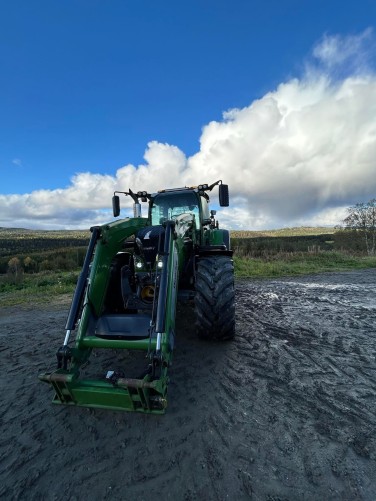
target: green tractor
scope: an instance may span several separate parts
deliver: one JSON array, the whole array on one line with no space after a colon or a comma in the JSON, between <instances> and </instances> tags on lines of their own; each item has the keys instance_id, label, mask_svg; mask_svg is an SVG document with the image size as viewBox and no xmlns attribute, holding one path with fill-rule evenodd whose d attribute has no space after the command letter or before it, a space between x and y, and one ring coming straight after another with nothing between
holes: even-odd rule
<instances>
[{"instance_id":1,"label":"green tractor","mask_svg":"<svg viewBox=\"0 0 376 501\"><path fill-rule=\"evenodd\" d=\"M209 185L162 190L152 194L145 192L114 192L113 209L115 219L120 213L120 193L133 198L134 217L116 220L108 224L91 228L92 234L82 271L79 277L66 324L66 333L63 345L57 352L57 370L39 375L40 380L51 384L55 392L53 403L159 414L164 413L167 404L168 370L171 365L175 338L175 317L177 300L194 303L197 335L203 339L226 340L233 339L235 331L234 281L229 232L219 228L215 210L209 211L209 192L218 184L220 206L229 206L228 186L219 181ZM93 349L105 349L144 350L146 363L141 376L127 378L123 370L110 370L100 379L82 379L79 374L88 362ZM141 202L148 202L148 218L141 217ZM73 330L76 334L74 343L69 341Z\"/></svg>"}]
</instances>

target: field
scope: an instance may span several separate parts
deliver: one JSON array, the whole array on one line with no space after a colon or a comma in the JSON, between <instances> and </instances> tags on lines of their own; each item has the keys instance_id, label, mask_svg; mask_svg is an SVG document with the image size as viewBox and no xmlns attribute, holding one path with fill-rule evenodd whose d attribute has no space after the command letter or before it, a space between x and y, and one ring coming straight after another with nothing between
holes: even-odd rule
<instances>
[{"instance_id":1,"label":"field","mask_svg":"<svg viewBox=\"0 0 376 501\"><path fill-rule=\"evenodd\" d=\"M180 307L177 317L177 339L169 389L167 414L162 417L51 405L52 389L37 379L38 373L56 367L56 349L62 344L69 303L63 295L47 305L1 308L0 313L0 355L4 369L0 375L0 384L4 389L0 414L0 498L7 500L145 500L164 499L174 501L277 500L304 501L374 501L376 497L376 379L376 352L374 340L376 317L376 269L300 277L257 280L241 279L236 281L236 337L232 342L214 343L200 341L195 334L191 308ZM106 371L119 367L126 370L134 354L94 350L89 367L105 377Z\"/></svg>"},{"instance_id":2,"label":"field","mask_svg":"<svg viewBox=\"0 0 376 501\"><path fill-rule=\"evenodd\" d=\"M335 233L335 229L331 227L294 227L290 228L286 228L270 230L251 231L241 230L235 230L231 231L231 238L239 238L243 239L247 238L270 237L274 238L281 237L295 237L314 236L327 234L331 235Z\"/></svg>"},{"instance_id":3,"label":"field","mask_svg":"<svg viewBox=\"0 0 376 501\"><path fill-rule=\"evenodd\" d=\"M362 249L362 242L352 234L336 231L332 228L316 228L304 227L265 231L231 231L231 244L234 251L235 277L252 277L257 278L289 276L328 271L338 271L363 268L376 267L376 257L367 257ZM85 254L90 235L88 230L45 231L10 228L0 228L0 300L4 306L19 303L28 303L44 302L48 298L63 294L72 294Z\"/></svg>"},{"instance_id":4,"label":"field","mask_svg":"<svg viewBox=\"0 0 376 501\"><path fill-rule=\"evenodd\" d=\"M57 269L64 269L80 266L87 245L90 237L90 232L78 230L52 231L31 230L11 228L0 228L0 274L7 273L9 260L13 258L19 258L21 266L25 272L34 272ZM29 258L32 260L31 264L25 266L25 259ZM62 261L66 261L65 265Z\"/></svg>"},{"instance_id":5,"label":"field","mask_svg":"<svg viewBox=\"0 0 376 501\"><path fill-rule=\"evenodd\" d=\"M8 228L0 227L0 257L7 256L14 254L21 253L25 254L51 250L52 249L86 245L90 236L89 230L76 230L52 231L34 230L14 228Z\"/></svg>"}]
</instances>

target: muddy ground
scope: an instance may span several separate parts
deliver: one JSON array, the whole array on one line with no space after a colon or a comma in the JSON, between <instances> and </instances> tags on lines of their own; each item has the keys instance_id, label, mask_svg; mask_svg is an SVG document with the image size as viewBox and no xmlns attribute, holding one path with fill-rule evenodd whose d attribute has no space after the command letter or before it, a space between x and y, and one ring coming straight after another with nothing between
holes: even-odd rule
<instances>
[{"instance_id":1,"label":"muddy ground","mask_svg":"<svg viewBox=\"0 0 376 501\"><path fill-rule=\"evenodd\" d=\"M235 341L217 345L197 340L191 328L192 316L188 308L180 309L179 336L172 369L168 411L164 417L55 406L51 404L52 388L38 381L37 374L54 365L54 353L64 338L64 327L69 303L26 310L2 309L0 315L1 404L0 413L0 498L7 500L149 500L160 499L183 500L376 500L376 269L279 280L237 281L237 336ZM100 362L111 369L113 352Z\"/></svg>"}]
</instances>

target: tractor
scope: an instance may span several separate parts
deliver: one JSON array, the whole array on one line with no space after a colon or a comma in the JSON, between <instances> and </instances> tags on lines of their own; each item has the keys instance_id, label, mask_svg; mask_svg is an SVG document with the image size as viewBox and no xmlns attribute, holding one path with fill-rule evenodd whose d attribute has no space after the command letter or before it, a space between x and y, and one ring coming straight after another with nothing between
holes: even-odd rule
<instances>
[{"instance_id":1,"label":"tractor","mask_svg":"<svg viewBox=\"0 0 376 501\"><path fill-rule=\"evenodd\" d=\"M223 341L232 339L235 334L234 274L229 231L219 228L215 210L209 210L209 193L218 185L220 207L229 206L229 188L220 180L210 185L202 184L197 186L162 190L151 194L145 191L115 192L112 200L114 219L120 215L120 195L132 197L134 217L115 220L107 224L91 227L91 236L82 270L79 276L65 327L66 332L63 344L57 351L57 369L39 375L39 379L53 386L54 392L53 402L59 404L158 414L164 414L167 404L168 372L171 365L176 335L175 322L177 300L194 305L196 333L202 339ZM84 379L79 375L88 362L93 349L144 350L146 363L141 376L127 378L125 370L108 370L100 379ZM148 216L142 218L140 205L144 202L148 204Z\"/></svg>"}]
</instances>

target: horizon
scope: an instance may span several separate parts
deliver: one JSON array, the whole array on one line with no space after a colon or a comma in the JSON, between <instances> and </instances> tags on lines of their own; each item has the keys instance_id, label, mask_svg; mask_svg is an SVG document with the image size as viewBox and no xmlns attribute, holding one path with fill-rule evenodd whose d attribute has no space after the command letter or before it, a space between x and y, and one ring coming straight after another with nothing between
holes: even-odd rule
<instances>
[{"instance_id":1,"label":"horizon","mask_svg":"<svg viewBox=\"0 0 376 501\"><path fill-rule=\"evenodd\" d=\"M233 229L229 228L229 232L248 233L267 233L288 231L301 230L315 230L313 231L322 230L333 230L337 229L333 226L300 226L296 227L288 227L265 229L250 230L242 229ZM46 229L36 228L14 227L8 227L0 226L0 231L7 230L34 232L90 232L90 228L60 229Z\"/></svg>"}]
</instances>

